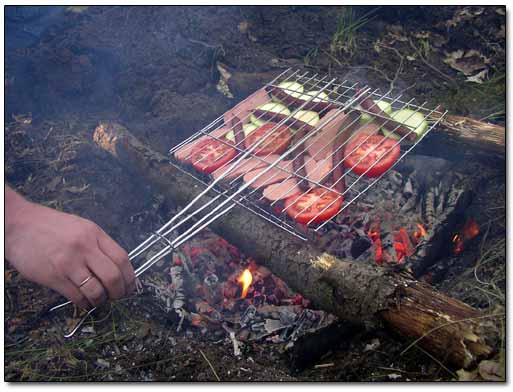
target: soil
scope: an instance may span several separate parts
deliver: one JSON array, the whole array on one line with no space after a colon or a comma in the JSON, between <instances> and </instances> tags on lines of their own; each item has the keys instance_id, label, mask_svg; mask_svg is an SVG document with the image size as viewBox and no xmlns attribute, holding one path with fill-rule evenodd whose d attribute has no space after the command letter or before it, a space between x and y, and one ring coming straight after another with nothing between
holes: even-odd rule
<instances>
[{"instance_id":1,"label":"soil","mask_svg":"<svg viewBox=\"0 0 513 392\"><path fill-rule=\"evenodd\" d=\"M234 97L218 87L222 68L234 75L263 75L278 73L291 66L344 79L362 81L376 88L401 93L433 107L439 103L457 115L470 115L500 124L505 124L505 16L503 7L381 7L324 7L318 6L196 7L35 7L22 10L7 7L5 163L6 181L29 199L95 221L126 249L133 249L147 234L159 228L176 209L170 202L144 184L136 182L113 159L95 147L90 136L100 120L116 120L156 150L163 152L216 118L252 91L233 90ZM456 372L416 347L402 353L408 342L388 330L373 327L333 346L315 366L296 372L280 346L265 341L246 345L241 357L234 357L231 340L188 327L176 332L177 320L162 311L149 294L109 304L76 338L64 340L61 328L77 318L70 311L49 316L46 310L61 300L57 294L24 280L5 262L5 380L10 381L217 381L365 381L446 380L458 379ZM474 200L466 215L475 219L482 231L459 255L448 254L434 266L427 278L440 290L484 310L503 309L505 286L505 169L503 160L470 160L465 152L453 156L454 163L475 181ZM489 74L482 84L465 81L467 77L444 62L447 54L459 49L478 51ZM336 33L362 17L371 19L346 35ZM437 146L432 146L432 155L437 155Z\"/></svg>"}]
</instances>

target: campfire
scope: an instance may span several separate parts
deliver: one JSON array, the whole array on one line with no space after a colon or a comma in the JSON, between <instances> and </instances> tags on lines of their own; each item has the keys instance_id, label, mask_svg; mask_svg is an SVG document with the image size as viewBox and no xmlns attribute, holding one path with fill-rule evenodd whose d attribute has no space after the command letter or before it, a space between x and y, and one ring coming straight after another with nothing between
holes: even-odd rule
<instances>
[{"instance_id":1,"label":"campfire","mask_svg":"<svg viewBox=\"0 0 513 392\"><path fill-rule=\"evenodd\" d=\"M427 176L431 163L429 157L407 154L440 120L444 114L395 99L389 100L366 88L358 88L345 82L335 83L287 71L278 78L229 111L222 117L171 150L172 165L216 193L221 205L196 223L175 238L171 244L183 244L183 250L175 251L170 296L175 300L166 302L166 311L174 309L181 317L180 326L186 318L196 327L221 328L228 332L236 348L241 341L267 339L276 342L294 340L306 329L320 328L330 319L326 313L308 310L308 302L290 289L267 269L250 260L227 258L226 253L232 256L237 252L218 239L210 250L205 238L195 246L192 237L207 224L225 214L237 204L302 240L314 242L319 249L340 258L386 266L401 266L413 273L420 273L436 259L450 240L443 232L454 231L457 220L453 218L463 210L468 191L458 176L448 172ZM457 244L469 240L476 229L469 226L452 239ZM191 208L193 217L200 209L190 204L177 217ZM358 166L369 156L375 157L364 166ZM351 156L363 145L357 158ZM219 252L225 248L231 250L220 256ZM297 148L287 161L283 159ZM163 235L173 232L169 229Z\"/></svg>"}]
</instances>

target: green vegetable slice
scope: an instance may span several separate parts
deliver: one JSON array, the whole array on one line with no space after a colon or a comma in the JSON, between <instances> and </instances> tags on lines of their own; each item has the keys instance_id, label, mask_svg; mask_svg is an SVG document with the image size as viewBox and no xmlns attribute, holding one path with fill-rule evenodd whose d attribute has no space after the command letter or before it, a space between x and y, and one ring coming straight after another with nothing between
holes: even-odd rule
<instances>
[{"instance_id":1,"label":"green vegetable slice","mask_svg":"<svg viewBox=\"0 0 513 392\"><path fill-rule=\"evenodd\" d=\"M290 81L288 82L283 82L278 85L279 89L280 88L286 93L290 95L295 98L299 97L303 94L304 90L304 86L296 82ZM272 98L276 99L279 103L281 101L280 100L274 97Z\"/></svg>"},{"instance_id":2,"label":"green vegetable slice","mask_svg":"<svg viewBox=\"0 0 513 392\"><path fill-rule=\"evenodd\" d=\"M282 104L275 102L270 102L257 107L256 109L262 110L275 113L279 113L288 116L291 114L290 110L285 106ZM256 126L260 126L269 121L267 121L260 119L259 119L253 114L251 114L250 119L251 123L255 124Z\"/></svg>"},{"instance_id":3,"label":"green vegetable slice","mask_svg":"<svg viewBox=\"0 0 513 392\"><path fill-rule=\"evenodd\" d=\"M394 112L390 115L393 119L403 124L414 131L417 136L417 139L424 135L428 128L428 124L423 114L420 113L420 112L409 109L403 109ZM383 134L388 137L398 140L402 137L401 136L389 131L382 129Z\"/></svg>"},{"instance_id":4,"label":"green vegetable slice","mask_svg":"<svg viewBox=\"0 0 513 392\"><path fill-rule=\"evenodd\" d=\"M387 102L382 100L380 101L374 101L379 108L386 113L390 115L392 112L392 106ZM366 124L370 122L374 119L374 117L367 113L362 113L360 120L361 124Z\"/></svg>"},{"instance_id":5,"label":"green vegetable slice","mask_svg":"<svg viewBox=\"0 0 513 392\"><path fill-rule=\"evenodd\" d=\"M319 114L318 113L314 111L299 110L294 113L293 112L293 117L310 125L314 127L317 125L320 120Z\"/></svg>"},{"instance_id":6,"label":"green vegetable slice","mask_svg":"<svg viewBox=\"0 0 513 392\"><path fill-rule=\"evenodd\" d=\"M254 130L258 128L258 126L252 123L248 123L243 125L243 130L245 137L246 137L254 131ZM233 131L229 131L225 136L227 139L233 142L235 142L235 139Z\"/></svg>"},{"instance_id":7,"label":"green vegetable slice","mask_svg":"<svg viewBox=\"0 0 513 392\"><path fill-rule=\"evenodd\" d=\"M329 97L325 92L319 92L318 90L314 90L312 91L308 91L300 96L299 98L306 101L312 99L312 102L317 102L326 101L330 98Z\"/></svg>"}]
</instances>

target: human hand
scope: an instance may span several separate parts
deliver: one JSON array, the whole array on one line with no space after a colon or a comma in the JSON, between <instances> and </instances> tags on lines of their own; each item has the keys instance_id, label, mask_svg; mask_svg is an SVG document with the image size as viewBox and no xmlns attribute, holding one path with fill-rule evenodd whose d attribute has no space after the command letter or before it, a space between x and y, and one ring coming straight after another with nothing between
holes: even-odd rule
<instances>
[{"instance_id":1,"label":"human hand","mask_svg":"<svg viewBox=\"0 0 513 392\"><path fill-rule=\"evenodd\" d=\"M5 251L6 259L27 279L55 290L82 308L99 305L108 299L119 299L131 293L135 286L135 277L133 268L125 251L98 226L92 222L74 215L64 213L27 201L6 187L6 224ZM12 203L9 201L16 198L21 198Z\"/></svg>"}]
</instances>

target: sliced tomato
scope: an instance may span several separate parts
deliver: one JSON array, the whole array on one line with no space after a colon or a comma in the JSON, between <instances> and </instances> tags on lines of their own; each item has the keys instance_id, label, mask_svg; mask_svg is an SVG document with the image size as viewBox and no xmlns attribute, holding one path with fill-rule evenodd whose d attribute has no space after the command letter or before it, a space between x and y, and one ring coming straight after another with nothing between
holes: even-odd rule
<instances>
[{"instance_id":1,"label":"sliced tomato","mask_svg":"<svg viewBox=\"0 0 513 392\"><path fill-rule=\"evenodd\" d=\"M368 177L378 177L389 169L397 160L400 154L400 148L399 144L395 145L398 141L379 135L374 135L370 136L365 134L361 134L354 137L346 146L345 151L344 166L359 175L364 174Z\"/></svg>"},{"instance_id":2,"label":"sliced tomato","mask_svg":"<svg viewBox=\"0 0 513 392\"><path fill-rule=\"evenodd\" d=\"M191 153L191 158L190 160L194 168L207 174L212 172L231 160L236 154L236 150L232 147L222 142L212 138L203 140L195 145Z\"/></svg>"},{"instance_id":3,"label":"sliced tomato","mask_svg":"<svg viewBox=\"0 0 513 392\"><path fill-rule=\"evenodd\" d=\"M260 156L265 156L271 154L279 154L285 151L290 143L291 137L291 132L289 128L282 125L278 127L276 123L271 122L261 125L245 137L245 145L248 150L262 138L271 133L256 149L253 153Z\"/></svg>"},{"instance_id":4,"label":"sliced tomato","mask_svg":"<svg viewBox=\"0 0 513 392\"><path fill-rule=\"evenodd\" d=\"M341 210L343 198L340 195L322 188L315 188L300 196L295 195L286 199L284 204L287 214L298 222L304 224L312 224L331 219L334 216Z\"/></svg>"}]
</instances>

